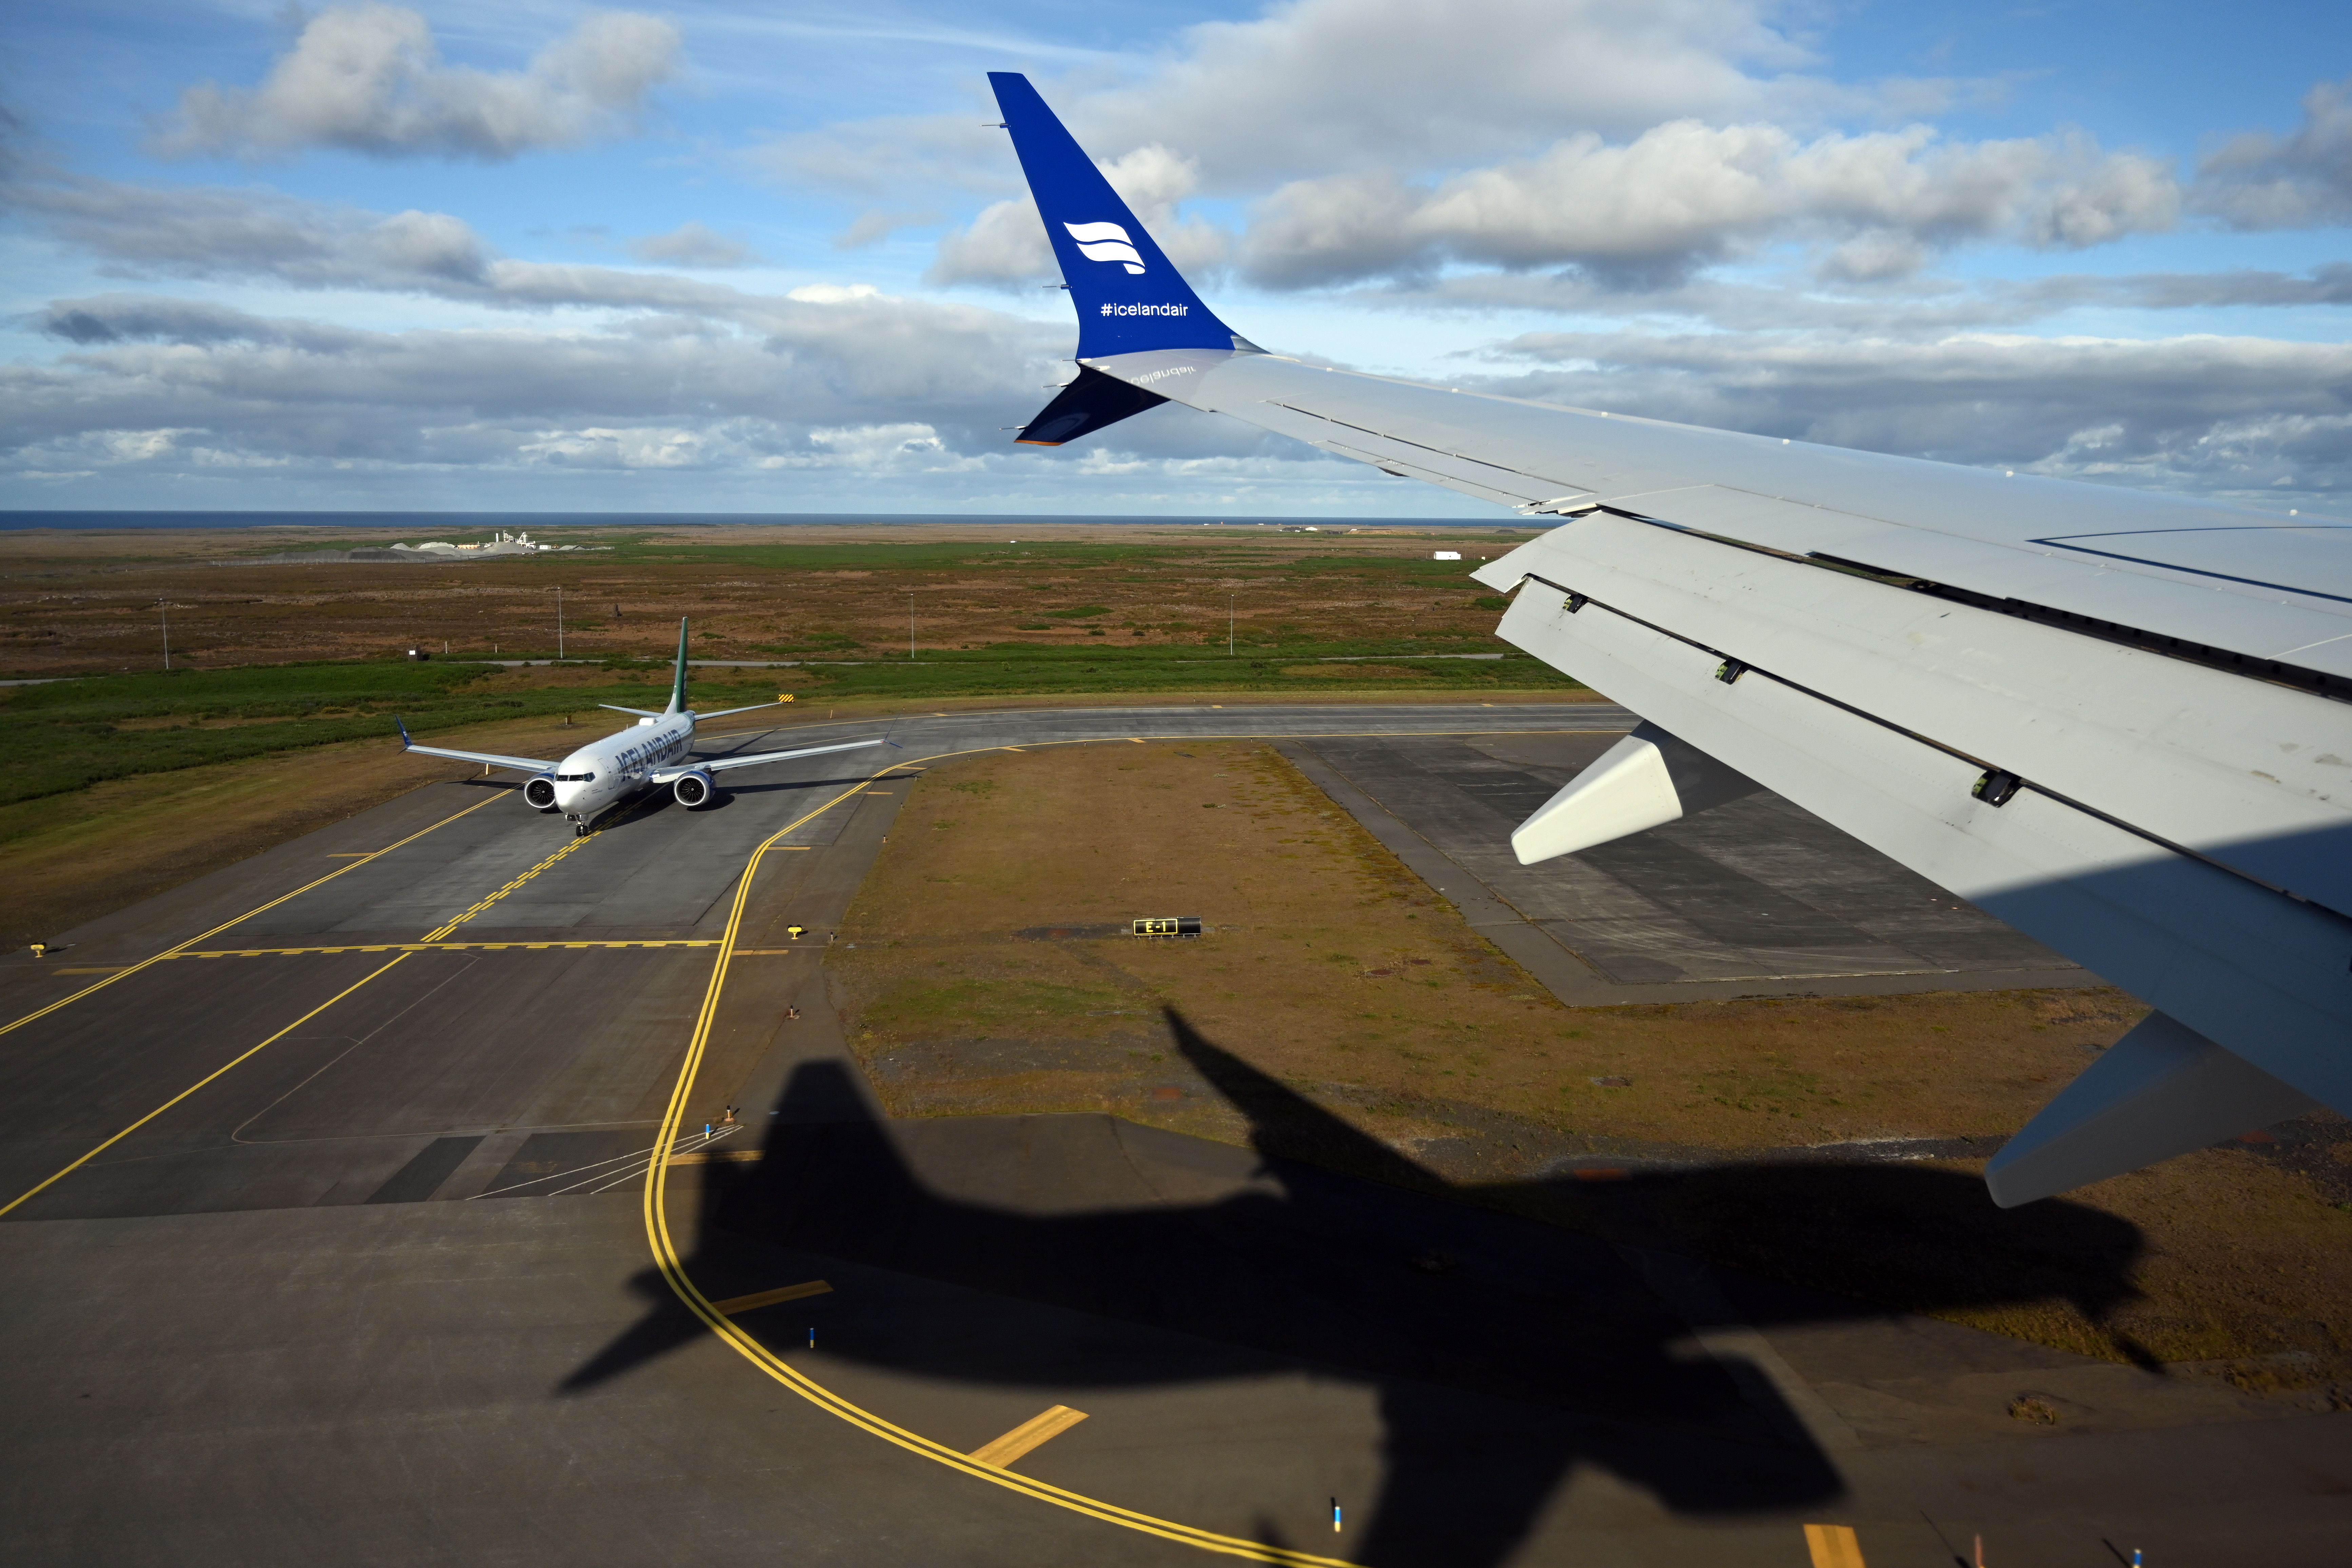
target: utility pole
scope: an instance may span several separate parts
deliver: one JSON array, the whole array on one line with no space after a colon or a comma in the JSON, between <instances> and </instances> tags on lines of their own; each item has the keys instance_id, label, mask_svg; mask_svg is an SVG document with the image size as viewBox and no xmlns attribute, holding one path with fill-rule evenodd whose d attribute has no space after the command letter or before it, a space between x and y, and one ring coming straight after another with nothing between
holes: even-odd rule
<instances>
[{"instance_id":1,"label":"utility pole","mask_svg":"<svg viewBox=\"0 0 2352 1568\"><path fill-rule=\"evenodd\" d=\"M558 653L559 663L564 658L564 637L562 586L560 582L556 586L559 643Z\"/></svg>"},{"instance_id":2,"label":"utility pole","mask_svg":"<svg viewBox=\"0 0 2352 1568\"><path fill-rule=\"evenodd\" d=\"M1235 596L1229 594L1229 625L1228 652L1229 657L1234 656L1234 614Z\"/></svg>"},{"instance_id":3,"label":"utility pole","mask_svg":"<svg viewBox=\"0 0 2352 1568\"><path fill-rule=\"evenodd\" d=\"M166 672L172 668L169 643L168 621L168 600L159 598L157 602L162 618L163 654L163 668Z\"/></svg>"},{"instance_id":4,"label":"utility pole","mask_svg":"<svg viewBox=\"0 0 2352 1568\"><path fill-rule=\"evenodd\" d=\"M915 606L915 597L911 591L908 594L909 603L909 658L912 663L916 658Z\"/></svg>"}]
</instances>

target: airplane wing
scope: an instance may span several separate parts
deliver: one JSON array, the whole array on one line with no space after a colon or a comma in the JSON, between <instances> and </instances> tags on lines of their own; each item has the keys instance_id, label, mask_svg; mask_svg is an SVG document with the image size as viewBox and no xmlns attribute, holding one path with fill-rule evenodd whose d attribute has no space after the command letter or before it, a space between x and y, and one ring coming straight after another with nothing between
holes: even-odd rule
<instances>
[{"instance_id":1,"label":"airplane wing","mask_svg":"<svg viewBox=\"0 0 2352 1568\"><path fill-rule=\"evenodd\" d=\"M1762 784L2084 965L2158 1009L2057 1096L1994 1160L1987 1176L1997 1202L2021 1203L2221 1141L2324 1103L2352 1113L2352 527L2342 522L1723 432L1346 372L1259 350L1206 310L1023 77L995 74L992 82L1079 314L1078 363L1119 391L1073 429L1089 430L1171 399L1561 525L1472 573L1514 599L1498 634L1643 716L1649 724L1547 803L1514 837L1528 861L1608 841ZM1131 244L1077 243L1110 227Z\"/></svg>"},{"instance_id":2,"label":"airplane wing","mask_svg":"<svg viewBox=\"0 0 2352 1568\"><path fill-rule=\"evenodd\" d=\"M557 765L554 761L415 745L405 729L404 722L396 719L404 750L418 754L465 761L488 767L509 768L533 773L551 770Z\"/></svg>"},{"instance_id":3,"label":"airplane wing","mask_svg":"<svg viewBox=\"0 0 2352 1568\"><path fill-rule=\"evenodd\" d=\"M717 773L732 769L762 765L800 758L866 747L884 743L880 738L789 750L694 760L687 764L656 771L649 778L653 785L667 784L690 772Z\"/></svg>"}]
</instances>

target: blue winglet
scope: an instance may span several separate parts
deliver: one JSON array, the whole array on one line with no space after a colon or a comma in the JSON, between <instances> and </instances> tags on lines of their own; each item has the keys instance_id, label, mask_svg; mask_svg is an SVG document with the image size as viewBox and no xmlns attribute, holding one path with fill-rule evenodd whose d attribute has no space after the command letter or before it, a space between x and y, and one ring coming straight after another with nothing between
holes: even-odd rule
<instances>
[{"instance_id":1,"label":"blue winglet","mask_svg":"<svg viewBox=\"0 0 2352 1568\"><path fill-rule=\"evenodd\" d=\"M1023 74L993 71L988 75L1079 317L1078 359L1173 349L1235 350L1247 347L1204 305Z\"/></svg>"},{"instance_id":2,"label":"blue winglet","mask_svg":"<svg viewBox=\"0 0 2352 1568\"><path fill-rule=\"evenodd\" d=\"M395 720L403 743L404 750L413 747L413 740L405 728L404 721L396 715Z\"/></svg>"}]
</instances>

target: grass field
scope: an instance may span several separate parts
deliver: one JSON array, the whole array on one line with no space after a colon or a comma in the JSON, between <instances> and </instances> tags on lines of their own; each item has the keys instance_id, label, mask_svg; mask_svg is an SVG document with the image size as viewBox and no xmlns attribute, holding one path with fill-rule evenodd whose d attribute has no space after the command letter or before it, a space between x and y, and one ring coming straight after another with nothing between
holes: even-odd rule
<instances>
[{"instance_id":1,"label":"grass field","mask_svg":"<svg viewBox=\"0 0 2352 1568\"><path fill-rule=\"evenodd\" d=\"M991 523L862 528L703 527L650 534L566 529L564 538L611 547L593 554L434 565L353 563L266 564L257 557L393 542L333 529L157 530L118 533L0 530L0 676L126 674L160 667L163 606L168 604L175 659L198 667L387 658L416 645L450 657L547 657L557 652L560 612L564 653L591 659L668 657L681 614L694 619L697 658L890 661L918 652L984 653L1011 643L1025 649L1225 649L1228 635L1252 656L1339 653L1398 655L1501 651L1490 637L1501 603L1466 576L1480 556L1498 554L1536 531L1517 527L1437 539L1471 559L1435 562L1429 536L1409 529L1308 535L1261 530L1023 524L1018 544Z\"/></svg>"},{"instance_id":2,"label":"grass field","mask_svg":"<svg viewBox=\"0 0 2352 1568\"><path fill-rule=\"evenodd\" d=\"M993 522L960 526L711 527L564 531L564 539L607 547L591 554L442 566L265 563L257 558L392 543L343 528L0 532L0 675L58 684L0 687L0 870L15 891L8 939L51 934L380 800L424 765L391 753L394 718L446 745L514 751L499 735L551 729L532 745L565 748L612 718L594 705L658 706L681 616L691 618L696 659L790 663L785 668L698 668L689 696L705 709L795 696L777 718L832 711L851 716L978 703L1283 696L1574 695L1575 685L1491 636L1503 602L1430 555L1432 539L1411 528L1304 536L1270 530L1026 525L1017 546ZM1533 530L1508 528L1438 539L1470 555L1498 553ZM76 880L73 845L103 843L108 880ZM567 664L520 668L489 662L554 654L560 588ZM173 668L162 669L163 608L169 607Z\"/></svg>"},{"instance_id":3,"label":"grass field","mask_svg":"<svg viewBox=\"0 0 2352 1568\"><path fill-rule=\"evenodd\" d=\"M931 769L911 793L826 962L852 1018L854 1046L896 1114L1104 1110L1179 1130L1239 1142L1246 1124L1174 1056L1164 1011L1454 1183L1501 1184L1513 1207L1563 1223L1600 1226L1603 1213L1557 1189L1509 1186L1578 1151L1741 1162L1736 1177L1685 1176L1655 1196L1656 1218L1707 1254L1769 1273L2086 1354L2195 1361L2306 1352L2308 1375L2341 1375L2352 1347L2352 1216L2305 1177L2246 1151L2213 1150L2015 1212L1994 1208L1967 1161L1877 1166L1886 1180L1857 1179L1854 1165L1773 1166L1774 1152L1868 1138L1973 1140L1988 1153L2144 1011L2119 993L2084 990L1749 1001L1570 1009L1557 1004L1281 758L1254 743L1194 743L996 754ZM1201 915L1213 934L1195 943L1088 936L1145 915ZM2111 1301L2116 1245L2130 1251L2127 1299Z\"/></svg>"},{"instance_id":4,"label":"grass field","mask_svg":"<svg viewBox=\"0 0 2352 1568\"><path fill-rule=\"evenodd\" d=\"M85 678L0 689L0 803L60 794L108 779L238 761L388 733L396 716L419 734L615 703L639 706L666 683L679 616L691 618L697 659L793 662L782 669L698 669L692 695L703 706L740 706L783 691L824 703L1147 693L1573 690L1575 684L1491 636L1502 603L1412 538L1069 528L1017 546L946 528L814 529L745 527L610 535L608 555L442 566L247 564L256 554L383 542L320 530L0 535L0 658L13 679ZM519 669L483 661L553 655L557 585L568 592L564 668ZM163 670L160 601L172 607L174 668ZM404 657L412 646L437 655L425 664Z\"/></svg>"}]
</instances>

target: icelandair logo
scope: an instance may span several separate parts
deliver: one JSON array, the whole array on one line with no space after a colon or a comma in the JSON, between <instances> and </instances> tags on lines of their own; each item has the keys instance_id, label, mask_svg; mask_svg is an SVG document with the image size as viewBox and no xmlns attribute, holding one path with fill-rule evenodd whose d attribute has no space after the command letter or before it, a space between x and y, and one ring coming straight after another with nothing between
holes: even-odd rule
<instances>
[{"instance_id":1,"label":"icelandair logo","mask_svg":"<svg viewBox=\"0 0 2352 1568\"><path fill-rule=\"evenodd\" d=\"M1093 261L1122 263L1129 275L1141 275L1146 269L1142 258L1132 245L1126 230L1116 223L1101 222L1087 224L1064 224L1065 227L1085 256Z\"/></svg>"}]
</instances>

